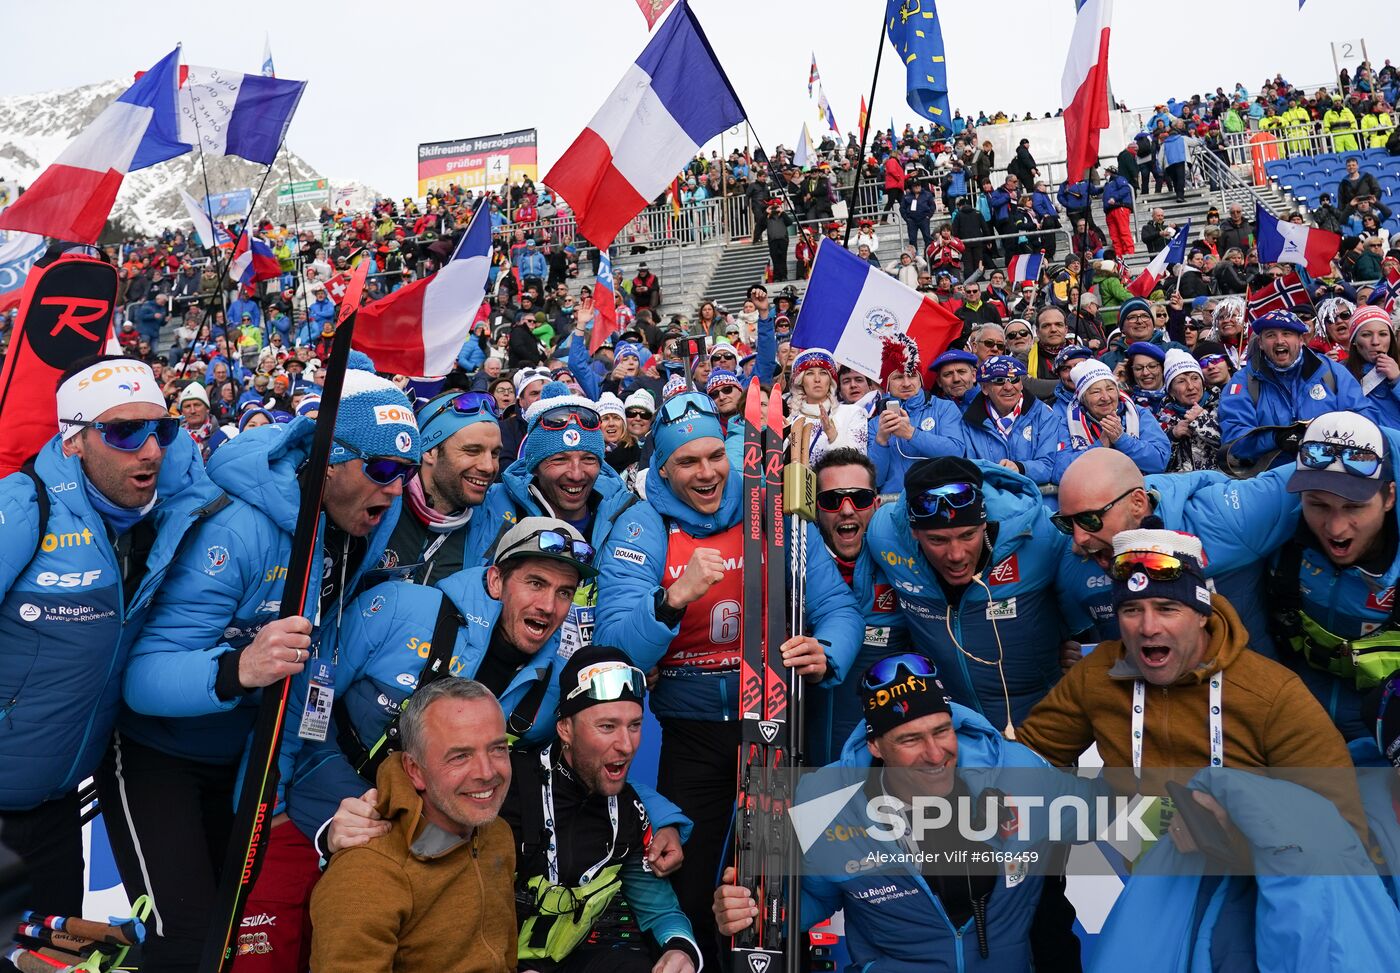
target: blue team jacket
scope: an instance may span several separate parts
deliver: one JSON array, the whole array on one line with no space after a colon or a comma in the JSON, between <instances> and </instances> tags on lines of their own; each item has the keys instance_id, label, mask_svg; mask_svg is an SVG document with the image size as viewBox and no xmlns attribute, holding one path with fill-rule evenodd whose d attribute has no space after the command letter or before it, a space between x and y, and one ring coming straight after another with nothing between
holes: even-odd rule
<instances>
[{"instance_id":1,"label":"blue team jacket","mask_svg":"<svg viewBox=\"0 0 1400 973\"><path fill-rule=\"evenodd\" d=\"M221 491L207 478L198 449L183 429L167 450L157 480L157 500L151 513L157 533L141 584L130 600L125 599L119 564L105 524L88 499L80 458L64 455L57 435L45 445L35 460L35 471L47 487L50 509L44 535L40 537L34 481L21 472L0 480L0 659L0 811L25 810L69 792L93 773L105 750L120 707L122 677L131 644L187 532L220 501Z\"/></svg>"},{"instance_id":2,"label":"blue team jacket","mask_svg":"<svg viewBox=\"0 0 1400 973\"><path fill-rule=\"evenodd\" d=\"M897 493L902 490L907 469L920 459L952 455L963 455L963 443L959 431L962 420L962 410L955 404L942 398L932 397L921 391L902 403L915 432L909 441L892 436L886 445L880 445L876 438L880 414L879 408L868 422L868 455L876 466L878 487L881 493Z\"/></svg>"},{"instance_id":3,"label":"blue team jacket","mask_svg":"<svg viewBox=\"0 0 1400 973\"><path fill-rule=\"evenodd\" d=\"M979 391L963 412L963 420L957 431L967 457L997 463L1004 459L1011 459L1021 465L1023 473L1038 485L1052 482L1055 454L1062 439L1060 426L1051 408L1029 393L1024 393L1020 415L1015 420L1009 436L1003 440L990 417L984 395Z\"/></svg>"},{"instance_id":4,"label":"blue team jacket","mask_svg":"<svg viewBox=\"0 0 1400 973\"><path fill-rule=\"evenodd\" d=\"M655 596L662 586L668 548L668 521L699 539L721 533L741 521L742 474L732 469L724 488L721 506L715 515L702 515L678 499L654 466L647 474L645 502L634 505L620 517L620 529L613 530L608 545L599 552L598 611L594 642L622 647L644 671L658 665L680 628L666 625L655 616ZM846 677L861 645L864 625L851 593L827 551L815 524L807 523L806 619L809 633L824 645L830 670L822 685L835 685ZM696 672L662 678L652 695L653 710L659 718L720 721L738 718L738 672ZM787 551L789 559L794 554L790 540Z\"/></svg>"},{"instance_id":5,"label":"blue team jacket","mask_svg":"<svg viewBox=\"0 0 1400 973\"><path fill-rule=\"evenodd\" d=\"M1190 787L1208 792L1222 805L1252 851L1255 876L1202 877L1203 857L1179 852L1171 840L1159 841L1138 865L1119 896L1094 946L1089 973L1118 973L1126 968L1152 973L1210 973L1214 970L1260 970L1306 973L1317 970L1379 970L1393 966L1394 944L1400 936L1400 918L1381 878L1374 871L1357 834L1325 799L1289 781L1269 779L1242 771L1219 768L1198 772Z\"/></svg>"},{"instance_id":6,"label":"blue team jacket","mask_svg":"<svg viewBox=\"0 0 1400 973\"><path fill-rule=\"evenodd\" d=\"M1273 470L1248 480L1232 480L1216 470L1146 476L1145 483L1154 511L1168 529L1184 531L1200 538L1206 558L1205 570L1218 592L1235 607L1250 634L1250 648L1272 658L1277 658L1268 630L1263 596L1263 570L1268 556L1295 531L1299 515L1300 497L1285 490L1292 468ZM1068 551L1060 571L1086 611L1092 616L1099 639L1117 639L1120 635L1112 601L1112 579L1092 560Z\"/></svg>"},{"instance_id":7,"label":"blue team jacket","mask_svg":"<svg viewBox=\"0 0 1400 973\"><path fill-rule=\"evenodd\" d=\"M1247 365L1234 375L1222 394L1218 414L1221 430L1222 448L1233 443L1232 455L1244 460L1255 460L1274 448L1273 430L1256 431L1259 427L1286 426L1334 411L1354 411L1378 423L1380 419L1371 400L1361 393L1360 385L1343 366L1305 347L1300 350L1300 359L1288 373L1279 373L1267 364L1261 351L1256 348L1249 358ZM1258 402L1254 401L1250 394L1251 379L1258 385ZM1323 375L1331 372L1330 383Z\"/></svg>"},{"instance_id":8,"label":"blue team jacket","mask_svg":"<svg viewBox=\"0 0 1400 973\"><path fill-rule=\"evenodd\" d=\"M839 858L854 866L872 852L890 852L895 843L876 841L866 833L875 822L867 814L866 795L858 790L833 818L835 824L818 837L802 882L802 924L809 928L841 909L845 910L847 943L854 969L876 973L923 973L930 970L987 973L1023 973L1031 967L1029 931L1042 891L1043 877L1009 868L989 897L986 918L988 957L981 958L973 918L956 928L926 880L915 870L904 872L889 864L878 868L820 868ZM974 795L997 785L1000 771L1049 766L1029 748L1005 739L979 714L954 702L953 723L957 738L959 775ZM836 765L806 779L798 786L798 804L825 794L836 779L861 780L856 770L873 766L862 723L848 740ZM998 837L990 842L1006 849L1013 844ZM1066 774L1065 790L1075 787ZM834 768L848 770L847 774L832 773ZM1002 786L1020 794L1014 784Z\"/></svg>"},{"instance_id":9,"label":"blue team jacket","mask_svg":"<svg viewBox=\"0 0 1400 973\"><path fill-rule=\"evenodd\" d=\"M172 564L133 648L123 687L127 708L119 725L122 732L143 745L189 759L217 764L238 762L256 713L260 691L225 701L214 692L219 656L249 644L262 626L278 617L300 498L296 471L308 457L316 420L300 417L287 424L266 426L246 431L215 453L208 466L209 478L233 499L229 505L199 524ZM345 600L348 604L363 574L376 566L397 520L401 504L397 499L368 538L368 549L356 573L346 579ZM334 609L321 620L320 637L336 624ZM306 610L316 612L314 594Z\"/></svg>"},{"instance_id":10,"label":"blue team jacket","mask_svg":"<svg viewBox=\"0 0 1400 973\"><path fill-rule=\"evenodd\" d=\"M1090 627L1090 620L1057 570L1070 541L1052 525L1035 483L1006 468L978 461L983 473L987 522L998 524L989 565L951 609L937 574L911 533L905 497L879 508L871 520L861 558L871 564L875 598L891 590L910 633L911 641L938 665L940 676L952 699L983 714L997 726L1019 722L1060 678L1059 642ZM870 603L864 592L857 592L858 604ZM869 615L866 620L878 623L878 615ZM965 652L983 661L970 661Z\"/></svg>"}]
</instances>

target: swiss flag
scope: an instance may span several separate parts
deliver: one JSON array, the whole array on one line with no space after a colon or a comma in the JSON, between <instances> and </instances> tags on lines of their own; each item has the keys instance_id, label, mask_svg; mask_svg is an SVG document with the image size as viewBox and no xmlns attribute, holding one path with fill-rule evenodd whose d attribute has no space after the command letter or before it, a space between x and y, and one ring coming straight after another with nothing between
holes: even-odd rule
<instances>
[{"instance_id":1,"label":"swiss flag","mask_svg":"<svg viewBox=\"0 0 1400 973\"><path fill-rule=\"evenodd\" d=\"M330 298L337 305L341 303L349 287L350 282L349 273L341 272L330 278L327 283L327 291Z\"/></svg>"}]
</instances>

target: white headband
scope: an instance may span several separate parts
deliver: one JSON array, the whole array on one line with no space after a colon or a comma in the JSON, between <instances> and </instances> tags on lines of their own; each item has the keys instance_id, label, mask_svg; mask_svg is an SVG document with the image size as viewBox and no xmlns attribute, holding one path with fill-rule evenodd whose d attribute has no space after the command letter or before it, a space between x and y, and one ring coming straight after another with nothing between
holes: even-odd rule
<instances>
[{"instance_id":1,"label":"white headband","mask_svg":"<svg viewBox=\"0 0 1400 973\"><path fill-rule=\"evenodd\" d=\"M146 402L166 409L167 405L153 371L148 364L132 359L109 359L97 363L69 377L56 391L56 409L62 439L68 440L85 428L66 420L92 421L113 407L134 402Z\"/></svg>"}]
</instances>

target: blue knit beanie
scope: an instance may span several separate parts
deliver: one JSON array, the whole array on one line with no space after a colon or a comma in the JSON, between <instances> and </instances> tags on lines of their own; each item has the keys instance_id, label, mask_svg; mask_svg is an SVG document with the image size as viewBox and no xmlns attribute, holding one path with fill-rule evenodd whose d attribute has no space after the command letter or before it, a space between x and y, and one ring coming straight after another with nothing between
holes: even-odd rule
<instances>
[{"instance_id":1,"label":"blue knit beanie","mask_svg":"<svg viewBox=\"0 0 1400 973\"><path fill-rule=\"evenodd\" d=\"M701 438L715 438L724 441L724 435L714 403L706 395L696 392L682 392L666 402L653 426L651 435L654 443L653 467L659 469L664 466L672 453L684 443Z\"/></svg>"},{"instance_id":2,"label":"blue knit beanie","mask_svg":"<svg viewBox=\"0 0 1400 973\"><path fill-rule=\"evenodd\" d=\"M421 440L413 410L408 398L391 382L369 371L347 367L335 428L335 441L330 454L330 464L339 464L356 458L377 457L401 458L416 464L421 460Z\"/></svg>"},{"instance_id":3,"label":"blue knit beanie","mask_svg":"<svg viewBox=\"0 0 1400 973\"><path fill-rule=\"evenodd\" d=\"M358 370L372 372L376 371L373 360L365 353L361 351L352 349L347 359L347 369Z\"/></svg>"},{"instance_id":4,"label":"blue knit beanie","mask_svg":"<svg viewBox=\"0 0 1400 973\"><path fill-rule=\"evenodd\" d=\"M582 451L593 454L602 462L605 446L601 430L597 422L597 406L592 400L575 394L563 382L551 381L543 386L539 400L531 406L527 414L527 433L521 454L527 470L533 472L542 461L551 456L565 451ZM593 413L594 429L583 429L576 418L571 418L563 429L548 429L541 426L539 420L542 415L556 408L564 408Z\"/></svg>"}]
</instances>

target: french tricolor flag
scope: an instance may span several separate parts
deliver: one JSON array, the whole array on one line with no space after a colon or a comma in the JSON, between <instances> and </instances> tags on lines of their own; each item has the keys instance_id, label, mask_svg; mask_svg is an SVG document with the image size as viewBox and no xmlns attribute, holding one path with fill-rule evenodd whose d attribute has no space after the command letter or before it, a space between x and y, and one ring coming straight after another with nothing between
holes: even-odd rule
<instances>
[{"instance_id":1,"label":"french tricolor flag","mask_svg":"<svg viewBox=\"0 0 1400 973\"><path fill-rule=\"evenodd\" d=\"M590 336L589 349L590 354L596 353L617 329L616 295L613 289L613 272L610 258L607 248L601 248L599 255L599 265L594 288L592 293L594 314Z\"/></svg>"},{"instance_id":2,"label":"french tricolor flag","mask_svg":"<svg viewBox=\"0 0 1400 973\"><path fill-rule=\"evenodd\" d=\"M273 164L305 87L305 82L199 66L189 66L179 92L181 138L192 145L201 145L204 154L231 155L267 165Z\"/></svg>"},{"instance_id":3,"label":"french tricolor flag","mask_svg":"<svg viewBox=\"0 0 1400 973\"><path fill-rule=\"evenodd\" d=\"M1042 269L1044 259L1042 254L1018 254L1013 256L1008 264L1007 270L1010 284L1014 286L1024 282L1037 283Z\"/></svg>"},{"instance_id":4,"label":"french tricolor flag","mask_svg":"<svg viewBox=\"0 0 1400 973\"><path fill-rule=\"evenodd\" d=\"M1179 265L1184 264L1190 227L1190 220L1178 229L1169 244L1158 251L1143 272L1127 284L1127 289L1136 296L1146 298L1154 289L1169 265L1175 264Z\"/></svg>"},{"instance_id":5,"label":"french tricolor flag","mask_svg":"<svg viewBox=\"0 0 1400 973\"><path fill-rule=\"evenodd\" d=\"M176 48L149 70L93 120L30 185L27 191L0 214L0 229L24 231L66 241L95 244L104 227L125 174L186 154L192 147L181 139L177 99L180 49Z\"/></svg>"},{"instance_id":6,"label":"french tricolor flag","mask_svg":"<svg viewBox=\"0 0 1400 973\"><path fill-rule=\"evenodd\" d=\"M664 190L707 141L744 119L746 114L687 2L681 0L590 122L542 180L566 199L574 211L581 234L594 245L606 249L621 229Z\"/></svg>"},{"instance_id":7,"label":"french tricolor flag","mask_svg":"<svg viewBox=\"0 0 1400 973\"><path fill-rule=\"evenodd\" d=\"M1304 266L1308 274L1313 277L1329 276L1334 272L1331 263L1338 253L1343 238L1338 234L1300 224L1281 221L1256 204L1257 247L1259 263L1291 263Z\"/></svg>"},{"instance_id":8,"label":"french tricolor flag","mask_svg":"<svg viewBox=\"0 0 1400 973\"><path fill-rule=\"evenodd\" d=\"M934 359L961 333L962 321L935 300L907 286L838 244L824 238L820 243L792 337L793 347L830 349L836 361L878 381L881 371L883 339L899 332L907 333L918 344L923 376Z\"/></svg>"},{"instance_id":9,"label":"french tricolor flag","mask_svg":"<svg viewBox=\"0 0 1400 973\"><path fill-rule=\"evenodd\" d=\"M418 377L444 376L451 370L481 303L488 276L491 245L490 206L480 203L452 258L433 275L414 281L360 309L353 337L353 347L370 355L379 371Z\"/></svg>"},{"instance_id":10,"label":"french tricolor flag","mask_svg":"<svg viewBox=\"0 0 1400 973\"><path fill-rule=\"evenodd\" d=\"M1087 168L1097 163L1100 131L1109 126L1108 81L1108 61L1112 0L1077 0L1077 12L1062 80L1062 101L1067 150L1067 170L1073 179L1081 178Z\"/></svg>"}]
</instances>

